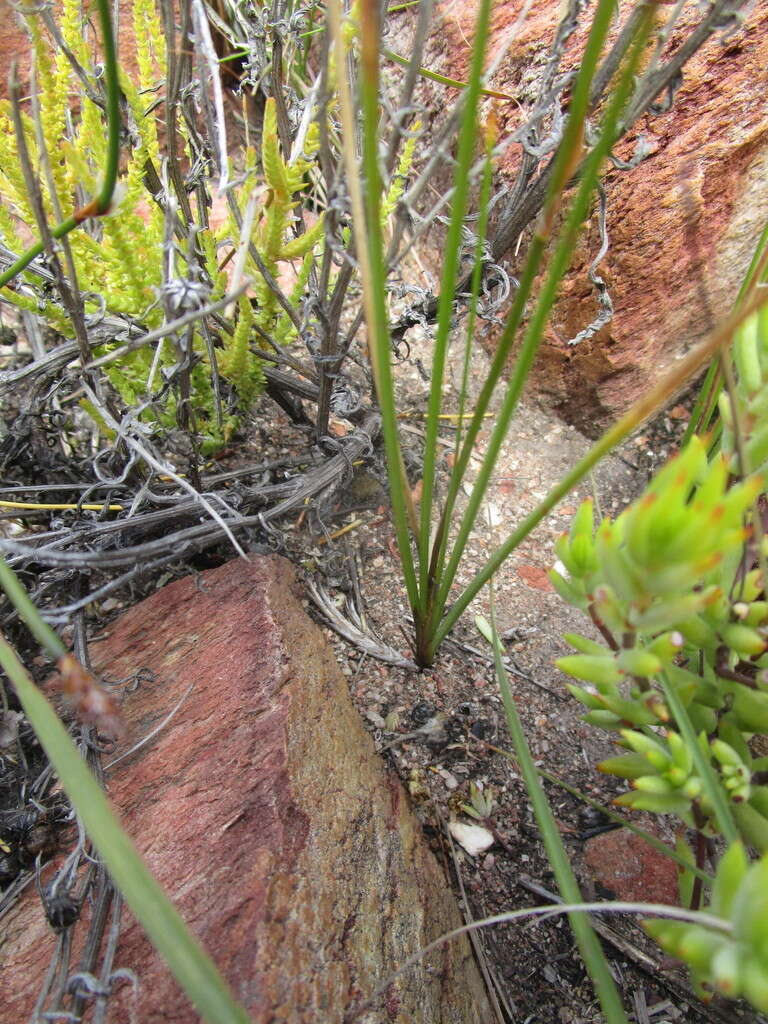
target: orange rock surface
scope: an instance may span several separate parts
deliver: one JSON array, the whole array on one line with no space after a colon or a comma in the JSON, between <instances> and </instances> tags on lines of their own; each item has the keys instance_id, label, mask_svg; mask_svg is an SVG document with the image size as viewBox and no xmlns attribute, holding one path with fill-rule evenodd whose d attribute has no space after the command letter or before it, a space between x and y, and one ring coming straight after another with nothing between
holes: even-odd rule
<instances>
[{"instance_id":1,"label":"orange rock surface","mask_svg":"<svg viewBox=\"0 0 768 1024\"><path fill-rule=\"evenodd\" d=\"M143 857L216 963L255 1024L313 1024L339 1022L357 999L371 995L398 963L462 921L443 873L427 845L402 786L377 754L350 699L347 684L322 633L302 609L291 566L282 558L251 556L167 585L120 617L92 647L96 671L125 679L142 669L144 682L122 704L130 735L116 753L124 752L159 724L181 700L177 713L145 747L121 760L108 775L108 793ZM369 1024L483 1024L492 1017L468 941L446 944L388 990L384 999L364 1015ZM114 966L136 972L138 989L120 983L109 1005L109 1021L188 1024L199 1019L136 921L126 911ZM31 886L4 919L3 971L0 975L0 1018L11 1023L28 1020L57 940L44 919L37 891ZM78 925L74 940L76 965L85 928ZM93 910L87 900L81 926Z\"/></svg>"},{"instance_id":2,"label":"orange rock surface","mask_svg":"<svg viewBox=\"0 0 768 1024\"><path fill-rule=\"evenodd\" d=\"M598 269L608 284L615 308L613 321L593 338L571 347L566 342L592 322L598 311L596 292L586 273L600 246L597 216L593 211L559 297L530 385L571 422L590 433L620 412L647 387L650 378L700 339L731 307L768 214L768 107L765 69L768 64L768 6L754 4L743 25L729 35L715 34L685 67L682 83L670 112L640 117L616 153L627 161L641 133L651 154L629 172L610 169L606 175L608 250ZM489 60L513 37L490 86L515 97L515 102L496 101L502 139L525 123L537 94L536 85L565 5L534 0L524 15L524 0L499 0L494 9ZM423 61L430 68L455 79L466 80L477 3L468 0L440 3ZM418 98L437 119L452 98L443 85L421 85ZM696 4L686 5L667 46L671 52L702 18ZM515 179L522 148L513 143L500 160L499 171L511 184ZM569 41L562 66L566 70L576 65L586 35L582 24ZM391 47L407 47L413 17L404 14L392 30ZM508 253L506 267L517 274L525 254L524 244L517 259ZM620 0L620 24L633 5ZM492 346L497 332L486 331L485 342Z\"/></svg>"}]
</instances>

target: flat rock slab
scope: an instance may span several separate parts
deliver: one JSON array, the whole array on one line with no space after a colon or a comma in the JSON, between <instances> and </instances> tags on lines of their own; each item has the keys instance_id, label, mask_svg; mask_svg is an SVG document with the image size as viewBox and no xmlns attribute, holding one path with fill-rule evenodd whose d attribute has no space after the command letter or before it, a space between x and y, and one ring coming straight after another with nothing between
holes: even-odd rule
<instances>
[{"instance_id":1,"label":"flat rock slab","mask_svg":"<svg viewBox=\"0 0 768 1024\"><path fill-rule=\"evenodd\" d=\"M123 615L93 647L96 670L117 679L147 668L154 677L124 698L129 734L125 750L157 726L191 686L189 695L171 722L144 748L120 762L109 775L108 791L146 860L256 1022L341 1024L345 1012L359 997L369 995L409 955L461 922L453 897L396 777L386 770L350 701L345 681L322 634L301 609L291 566L279 557L253 557L174 582ZM462 1024L493 1019L467 941L447 944L393 986L378 1007L359 1018L368 1024ZM126 985L110 1001L109 1021L157 1022L189 1022L199 1019L136 923L128 914L114 966L135 970L141 980L136 1007ZM27 1020L54 947L55 937L43 921L38 897L31 891L6 922L5 961L0 989L3 1020Z\"/></svg>"}]
</instances>

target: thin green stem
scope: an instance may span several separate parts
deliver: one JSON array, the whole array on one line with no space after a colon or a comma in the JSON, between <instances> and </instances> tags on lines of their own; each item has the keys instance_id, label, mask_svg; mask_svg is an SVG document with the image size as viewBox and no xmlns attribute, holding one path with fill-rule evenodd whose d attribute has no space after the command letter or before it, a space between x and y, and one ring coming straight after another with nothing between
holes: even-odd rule
<instances>
[{"instance_id":1,"label":"thin green stem","mask_svg":"<svg viewBox=\"0 0 768 1024\"><path fill-rule=\"evenodd\" d=\"M459 275L459 256L470 185L470 173L477 136L478 108L484 61L490 21L491 0L481 0L478 12L473 43L472 61L461 124L452 203L452 215L444 250L443 267L431 372L431 385L426 419L420 525L418 543L421 609L426 610L429 597L430 538L439 420L442 405L444 376L457 280Z\"/></svg>"},{"instance_id":2,"label":"thin green stem","mask_svg":"<svg viewBox=\"0 0 768 1024\"><path fill-rule=\"evenodd\" d=\"M697 396L685 433L681 442L681 449L684 448L694 433L702 433L707 431L717 406L717 400L722 384L719 363L713 360ZM762 231L737 297L736 306L749 296L765 271L765 259L768 252L768 221ZM717 440L713 437L710 441L710 448Z\"/></svg>"},{"instance_id":3,"label":"thin green stem","mask_svg":"<svg viewBox=\"0 0 768 1024\"><path fill-rule=\"evenodd\" d=\"M563 189L559 187L575 157L565 146L574 147L580 143L585 107L584 96L588 95L590 80L590 67L583 62L579 79L583 85L578 94L579 106L572 109L565 136L556 158L556 165L549 184L539 231L534 234L519 285L486 380L475 404L474 414L469 426L462 450L454 466L449 483L443 518L446 524L451 521L455 503L488 408L504 369L546 250L555 211L562 201ZM435 564L434 576L438 581L453 580L456 569L446 572L444 568L447 537L447 529L443 528L439 533L444 543ZM426 629L428 636L433 633L443 609L448 588L443 587L444 595L432 601L431 620ZM458 539L454 547L455 561L457 566L466 542L465 538L460 545ZM575 119L581 110L581 122Z\"/></svg>"},{"instance_id":4,"label":"thin green stem","mask_svg":"<svg viewBox=\"0 0 768 1024\"><path fill-rule=\"evenodd\" d=\"M465 343L456 435L454 449L454 467L460 459L471 358L479 296L483 272L483 258L489 218L493 168L492 157L495 129L490 133L486 127L486 144L487 154L481 177L477 238L471 282L469 307L465 332ZM429 579L438 580L444 561L450 523L460 478L452 472L449 482L449 490L444 508L441 513L430 558ZM428 639L434 628L434 587L431 587L426 601L426 621L418 625Z\"/></svg>"},{"instance_id":5,"label":"thin green stem","mask_svg":"<svg viewBox=\"0 0 768 1024\"><path fill-rule=\"evenodd\" d=\"M388 14L396 13L414 6L419 6L420 0L408 0L408 2L401 3L388 8L386 12Z\"/></svg>"},{"instance_id":6,"label":"thin green stem","mask_svg":"<svg viewBox=\"0 0 768 1024\"><path fill-rule=\"evenodd\" d=\"M655 386L637 400L624 416L605 432L573 469L555 485L544 500L525 518L476 575L454 603L434 634L428 654L432 657L459 617L513 551L563 498L594 468L597 463L667 401L722 348L729 343L736 329L765 303L765 297L759 294L734 312L697 348L672 367Z\"/></svg>"},{"instance_id":7,"label":"thin green stem","mask_svg":"<svg viewBox=\"0 0 768 1024\"><path fill-rule=\"evenodd\" d=\"M451 473L442 518L446 525L451 522L456 500L470 460L475 450L475 444L497 385L502 375L516 333L520 323L546 248L546 240L540 236L533 236L521 279L489 372L474 406L474 410L460 451ZM444 579L444 567L447 539L447 529L442 530L443 543L434 570L435 579Z\"/></svg>"},{"instance_id":8,"label":"thin green stem","mask_svg":"<svg viewBox=\"0 0 768 1024\"><path fill-rule=\"evenodd\" d=\"M765 263L768 250L768 222L766 222L759 239L756 248L737 297L737 304L750 294L751 290L765 277Z\"/></svg>"},{"instance_id":9,"label":"thin green stem","mask_svg":"<svg viewBox=\"0 0 768 1024\"><path fill-rule=\"evenodd\" d=\"M353 228L357 258L359 262L372 368L382 416L382 431L387 457L388 477L395 529L409 601L412 608L418 607L419 597L414 563L410 546L407 481L403 465L398 433L385 288L386 272L383 255L379 213L381 184L378 162L378 10L374 0L364 0L360 9L361 33L361 85L363 116L363 166L366 179L366 194L364 203L357 156L354 150L355 120L349 83L343 71L346 57L342 33L342 18L339 0L329 0L327 11L336 68L343 131L342 138L345 166L353 213Z\"/></svg>"},{"instance_id":10,"label":"thin green stem","mask_svg":"<svg viewBox=\"0 0 768 1024\"><path fill-rule=\"evenodd\" d=\"M580 184L570 209L535 310L525 334L518 359L466 510L463 516L448 564L440 574L440 583L434 609L435 621L441 615L465 548L472 530L534 358L543 337L543 332L561 280L571 260L574 246L603 160L615 142L620 115L630 94L634 75L647 39L651 19L650 8L640 24L632 52L605 115L602 132L585 163ZM605 22L588 52L592 67L596 66L600 51L610 20L609 15L598 10L595 23L602 12ZM538 249L543 250L554 211L551 202L545 210L542 227L538 233ZM567 180L570 164L575 156L571 152L570 161L565 157L553 174L553 182ZM582 97L578 108L585 117L591 76L586 76L582 83ZM552 200L559 194L553 191ZM576 139L576 128L571 132Z\"/></svg>"},{"instance_id":11,"label":"thin green stem","mask_svg":"<svg viewBox=\"0 0 768 1024\"><path fill-rule=\"evenodd\" d=\"M729 845L739 839L740 835L731 812L729 801L708 757L702 749L686 709L676 691L664 672L660 678L661 687L667 704L671 711L678 729L692 755L695 766L707 797L711 803L720 833Z\"/></svg>"},{"instance_id":12,"label":"thin green stem","mask_svg":"<svg viewBox=\"0 0 768 1024\"><path fill-rule=\"evenodd\" d=\"M699 391L685 432L681 442L681 450L685 448L694 434L705 432L717 403L717 398L721 385L718 361L713 361L708 370L704 381Z\"/></svg>"},{"instance_id":13,"label":"thin green stem","mask_svg":"<svg viewBox=\"0 0 768 1024\"><path fill-rule=\"evenodd\" d=\"M468 83L445 76L420 66L418 72L420 76L452 88L463 89L468 88ZM385 49L382 56L403 67L409 67L409 60L390 50ZM506 93L484 88L480 88L480 95L511 101L515 98Z\"/></svg>"},{"instance_id":14,"label":"thin green stem","mask_svg":"<svg viewBox=\"0 0 768 1024\"><path fill-rule=\"evenodd\" d=\"M530 751L502 659L501 645L494 641L493 646L497 680L502 694L506 718L518 762L544 845L562 897L566 904L577 905L581 900L581 893ZM608 1024L627 1024L627 1018L599 941L587 917L571 912L569 920L584 960L597 992ZM491 593L491 621L494 640L497 641L493 600Z\"/></svg>"},{"instance_id":15,"label":"thin green stem","mask_svg":"<svg viewBox=\"0 0 768 1024\"><path fill-rule=\"evenodd\" d=\"M107 160L104 172L104 178L93 215L97 216L105 214L109 210L117 180L120 149L120 99L119 76L116 45L108 0L97 0L97 4L101 23L106 85L106 108L108 128Z\"/></svg>"},{"instance_id":16,"label":"thin green stem","mask_svg":"<svg viewBox=\"0 0 768 1024\"><path fill-rule=\"evenodd\" d=\"M53 239L60 239L79 226L88 218L101 216L109 211L117 179L120 147L120 114L119 107L120 97L116 48L108 0L97 0L102 32L106 86L106 108L108 124L107 160L104 169L102 186L97 197L84 207L76 211L73 215L51 229L50 233ZM43 241L39 241L29 249L5 271L0 276L0 287L5 286L43 252L45 247Z\"/></svg>"},{"instance_id":17,"label":"thin green stem","mask_svg":"<svg viewBox=\"0 0 768 1024\"><path fill-rule=\"evenodd\" d=\"M489 208L492 182L492 156L493 140L486 140L487 154L481 177L479 200L479 213L473 270L471 281L469 306L465 334L465 343L454 453L457 461L462 447L463 427L468 389L471 358L474 338L474 330L477 319L479 295L483 272L483 260L490 210Z\"/></svg>"}]
</instances>

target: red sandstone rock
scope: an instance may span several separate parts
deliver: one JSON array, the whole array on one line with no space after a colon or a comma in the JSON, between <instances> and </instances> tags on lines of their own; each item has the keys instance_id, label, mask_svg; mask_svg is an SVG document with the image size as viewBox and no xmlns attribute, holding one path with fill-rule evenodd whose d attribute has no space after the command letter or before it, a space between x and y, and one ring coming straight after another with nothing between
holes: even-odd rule
<instances>
[{"instance_id":1,"label":"red sandstone rock","mask_svg":"<svg viewBox=\"0 0 768 1024\"><path fill-rule=\"evenodd\" d=\"M550 592L555 590L549 580L547 570L539 566L518 563L516 567L518 574L527 586L539 590Z\"/></svg>"},{"instance_id":2,"label":"red sandstone rock","mask_svg":"<svg viewBox=\"0 0 768 1024\"><path fill-rule=\"evenodd\" d=\"M644 134L652 154L632 171L609 171L606 182L609 249L598 270L608 284L615 306L614 320L595 337L570 348L567 341L592 322L597 312L596 294L586 272L600 245L595 215L589 223L557 303L529 385L568 419L591 434L647 388L650 379L711 329L710 317L700 298L699 261L704 260L703 282L714 319L722 318L730 309L764 224L768 207L768 114L764 73L768 60L768 6L754 5L743 27L725 42L713 37L688 64L673 109L664 115L641 117L617 154L628 159L640 133ZM491 59L512 32L515 36L491 86L515 97L515 102L495 102L502 138L524 124L536 93L535 86L565 4L534 0L519 27L514 28L527 0L500 0L494 5L490 52ZM442 0L423 61L431 70L466 81L477 0ZM442 86L424 82L417 96L438 119L453 96ZM415 14L405 13L394 20L389 46L406 53ZM687 5L669 43L673 50L702 15L695 5ZM569 42L563 68L574 67L586 38L582 25ZM500 171L514 182L521 148L513 144L501 159ZM633 3L620 0L622 24ZM510 260L512 272L519 271L525 245L520 258Z\"/></svg>"},{"instance_id":3,"label":"red sandstone rock","mask_svg":"<svg viewBox=\"0 0 768 1024\"><path fill-rule=\"evenodd\" d=\"M427 847L398 780L386 770L363 729L328 644L297 602L292 570L286 561L272 557L241 561L169 585L121 617L94 648L97 669L116 679L148 667L155 679L124 699L130 746L158 724L191 685L193 690L174 719L148 746L119 764L109 778L109 793L146 860L256 1022L280 1024L337 1024L358 995L368 994L411 953L461 921L441 870ZM390 990L384 1005L362 1018L369 1024L482 1024L492 1018L467 942L448 945ZM37 894L31 891L5 922L4 962L0 991L3 1021L27 1020L56 940L43 921ZM114 966L134 969L141 980L136 1018L143 1024L192 1022L199 1019L129 914ZM110 1022L130 1020L129 986L110 1001Z\"/></svg>"},{"instance_id":4,"label":"red sandstone rock","mask_svg":"<svg viewBox=\"0 0 768 1024\"><path fill-rule=\"evenodd\" d=\"M8 94L8 77L13 61L18 62L21 67L19 76L22 81L27 81L26 69L28 65L29 37L21 25L19 18L9 0L0 0L0 18L2 26L0 30L0 99L6 98Z\"/></svg>"},{"instance_id":5,"label":"red sandstone rock","mask_svg":"<svg viewBox=\"0 0 768 1024\"><path fill-rule=\"evenodd\" d=\"M639 836L625 829L605 833L589 840L585 849L585 861L591 870L596 881L618 900L662 903L678 905L678 869L674 862L657 851Z\"/></svg>"},{"instance_id":6,"label":"red sandstone rock","mask_svg":"<svg viewBox=\"0 0 768 1024\"><path fill-rule=\"evenodd\" d=\"M0 0L0 17L2 24L0 31L0 99L8 98L8 73L12 62L17 62L17 73L20 83L28 83L31 54L30 38L22 20L10 0ZM130 75L135 77L139 71L135 51L135 39L133 29L133 0L118 0L119 20L116 35L119 58L122 69ZM93 40L100 44L100 35L98 18L94 10L92 21L94 28ZM61 0L53 0L52 6L54 17L60 19Z\"/></svg>"}]
</instances>

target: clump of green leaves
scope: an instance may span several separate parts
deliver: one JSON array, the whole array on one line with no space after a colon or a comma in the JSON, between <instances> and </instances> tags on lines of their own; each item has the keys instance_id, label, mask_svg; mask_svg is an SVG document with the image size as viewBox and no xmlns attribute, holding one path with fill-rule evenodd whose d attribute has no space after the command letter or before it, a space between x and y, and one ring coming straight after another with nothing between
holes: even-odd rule
<instances>
[{"instance_id":1,"label":"clump of green leaves","mask_svg":"<svg viewBox=\"0 0 768 1024\"><path fill-rule=\"evenodd\" d=\"M138 74L136 81L120 71L120 85L129 115L131 144L123 150L123 171L112 213L69 233L68 240L85 317L108 314L128 316L152 329L161 325L164 315L157 298L163 282L164 213L159 204L151 201L144 182L147 165L160 166L160 151L156 115L150 111L158 88L167 73L163 30L153 4L141 1L134 5L133 16ZM53 52L35 14L25 16L31 38L37 87L38 118L23 110L21 116L32 165L49 169L39 180L45 216L53 224L73 215L83 197L95 194L106 162L109 141L104 130L98 78L79 3L65 0L59 27L61 39L86 78L87 86L75 71L63 48ZM22 252L26 247L21 225L33 225L35 219L17 154L8 102L0 107L0 238L8 250ZM66 309L50 296L41 304L39 280L31 269L0 291L1 300L34 314L63 338L75 337L75 329ZM108 367L105 374L126 406L133 407L152 390L154 352L141 348ZM173 395L162 409L156 405L149 414L169 424L174 422ZM160 357L155 371L173 361L170 349ZM94 356L103 355L111 346L95 349Z\"/></svg>"},{"instance_id":2,"label":"clump of green leaves","mask_svg":"<svg viewBox=\"0 0 768 1024\"><path fill-rule=\"evenodd\" d=\"M135 26L142 59L139 84L121 75L121 84L134 124L134 144L127 154L121 183L122 199L119 216L103 217L92 231L74 231L68 237L87 314L99 312L104 302L108 312L147 316L150 327L159 323L159 314L148 312L161 281L163 215L157 206L141 206L146 194L142 178L144 161L159 154L155 117L146 114L147 100L140 95L153 86L162 70L161 32L155 11L137 5ZM84 195L95 195L107 157L108 140L104 130L93 63L83 31L79 3L65 0L60 28L63 41L78 63L93 76L94 88L86 90L63 52L53 53L34 15L25 16L32 43L38 94L40 133L32 115L24 110L20 116L32 164L50 169L40 180L44 211L51 224L72 216ZM33 225L36 221L19 161L8 101L0 104L0 239L9 250L23 252L26 248L20 225ZM63 309L50 299L40 306L35 291L38 279L29 271L14 286L1 289L0 299L40 316L63 337L73 337L74 330ZM74 105L79 109L78 117L71 112Z\"/></svg>"},{"instance_id":3,"label":"clump of green leaves","mask_svg":"<svg viewBox=\"0 0 768 1024\"><path fill-rule=\"evenodd\" d=\"M261 361L251 348L257 330L282 346L296 339L296 324L279 305L253 253L275 280L300 260L288 301L299 308L325 232L322 216L306 229L294 212L309 181L319 143L316 123L305 132L302 151L289 158L281 155L274 98L266 101L260 161L252 149L246 154L245 171L228 219L218 228L210 227L205 209L209 201L206 183L180 202L167 182L158 193L149 188L164 164L156 109L167 80L166 40L155 6L148 0L135 0L133 18L138 72L135 80L119 72L127 119L119 194L109 217L87 220L67 235L84 316L124 316L151 331L183 314L224 297L229 283L222 266L236 251L244 251L238 275L256 283L231 306L215 346L197 323L176 343L161 342L159 349L140 347L105 365L106 376L127 409L143 406L142 418L163 427L188 424L208 451L225 442L265 384ZM65 0L59 30L63 46L54 51L35 14L26 16L34 57L38 112L20 112L32 166L48 169L39 180L44 212L51 225L78 214L83 197L95 194L107 160L108 137L104 130L99 81L78 2ZM13 253L26 250L23 225L36 222L17 154L10 105L0 105L0 242ZM42 293L34 269L27 269L0 292L0 300L33 314L64 339L76 337L72 318L53 292ZM181 361L190 380L187 389L163 386L163 381ZM179 125L184 165L194 166L195 156L186 125ZM261 196L260 215L243 223L246 207ZM121 342L95 347L93 357L105 356ZM98 412L86 402L83 407L104 427Z\"/></svg>"},{"instance_id":4,"label":"clump of green leaves","mask_svg":"<svg viewBox=\"0 0 768 1024\"><path fill-rule=\"evenodd\" d=\"M303 260L290 297L293 304L297 304L304 294L317 247L321 244L324 236L324 219L321 214L309 229L291 238L287 238L294 211L299 201L297 197L307 188L309 181L307 176L314 163L314 157L319 147L319 130L316 122L311 123L305 139L303 153L287 162L281 154L278 136L275 98L270 97L265 104L262 150L261 156L265 182L268 190L264 204L264 214L256 233L256 245L270 274L277 276L281 263ZM272 332L281 343L295 340L296 332L291 320L278 310L275 296L262 275L256 288L259 326L265 331Z\"/></svg>"},{"instance_id":5,"label":"clump of green leaves","mask_svg":"<svg viewBox=\"0 0 768 1024\"><path fill-rule=\"evenodd\" d=\"M463 803L460 805L463 812L478 821L485 821L491 817L496 802L494 790L489 787L482 789L478 786L476 782L471 781L469 803Z\"/></svg>"},{"instance_id":6,"label":"clump of green leaves","mask_svg":"<svg viewBox=\"0 0 768 1024\"><path fill-rule=\"evenodd\" d=\"M573 634L566 637L578 653L559 659L558 667L581 682L568 689L587 709L587 722L619 733L626 754L602 763L601 770L633 780L634 790L618 802L639 809L680 814L692 827L711 822L712 812L685 741L677 734L661 680L675 690L734 802L754 801L756 812L768 811L761 786L753 794L749 785L751 760L743 732L768 732L768 692L764 633L768 618L759 568L747 569L742 562L748 530L743 523L764 484L758 474L729 487L729 458L723 452L708 460L704 443L695 437L683 453L664 468L643 496L614 521L606 519L593 530L591 501L583 503L569 533L558 540L555 550L569 577L554 569L549 576L562 597L588 613L604 638L603 644Z\"/></svg>"},{"instance_id":7,"label":"clump of green leaves","mask_svg":"<svg viewBox=\"0 0 768 1024\"><path fill-rule=\"evenodd\" d=\"M604 519L595 530L591 501L582 505L568 535L563 535L555 545L562 571L552 570L550 578L563 598L588 614L603 638L602 644L578 635L567 638L577 652L557 661L562 670L580 681L568 689L588 710L584 719L601 728L615 731L626 752L599 765L603 771L631 780L633 789L619 798L619 803L641 810L677 813L687 824L708 834L718 831L715 813L690 743L681 735L668 699L670 690L680 701L694 729L703 755L715 769L744 838L762 850L768 849L768 759L752 756L750 735L768 733L768 602L765 599L762 564L768 551L755 515L756 501L764 488L764 472L753 472L740 479L739 457L725 435L722 450L708 458L705 442L694 439L652 481L644 495L614 520ZM758 468L764 471L766 456L755 439L763 433L740 413L759 405L767 393L768 335L756 314L746 323L736 342L743 352L746 338L761 376L748 384L742 375L745 410L738 412L747 429L746 451Z\"/></svg>"},{"instance_id":8,"label":"clump of green leaves","mask_svg":"<svg viewBox=\"0 0 768 1024\"><path fill-rule=\"evenodd\" d=\"M696 862L701 867L708 837L722 835L731 846L720 864L711 897L711 912L731 919L732 935L714 934L702 926L666 921L653 922L648 929L664 947L689 965L698 982L730 995L745 994L759 1009L768 1009L768 951L762 931L766 916L755 895L768 869L768 759L758 749L753 737L768 735L768 607L765 569L768 550L760 510L768 468L765 416L768 400L768 311L764 307L745 321L734 337L735 384L719 401L723 425L720 449L714 452L696 435L656 476L643 495L615 519L605 518L595 527L591 501L583 502L568 532L556 541L558 564L549 577L563 599L586 613L599 632L601 643L573 633L566 638L576 652L558 660L558 667L576 680L568 689L587 709L585 721L615 734L621 753L600 763L599 770L628 780L632 787L615 802L638 810L674 814L697 833ZM703 893L684 874L680 891L698 905ZM748 866L743 846L751 846L764 855L760 863Z\"/></svg>"},{"instance_id":9,"label":"clump of green leaves","mask_svg":"<svg viewBox=\"0 0 768 1024\"><path fill-rule=\"evenodd\" d=\"M723 928L713 927L711 922L696 923L656 918L645 922L644 927L666 952L685 962L689 966L699 994L706 999L713 990L731 998L745 996L759 1011L768 1012L768 855L753 864L749 863L743 844L735 842L720 859L706 916L720 918Z\"/></svg>"}]
</instances>

